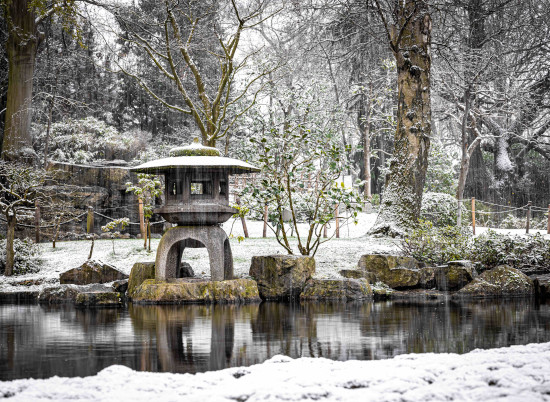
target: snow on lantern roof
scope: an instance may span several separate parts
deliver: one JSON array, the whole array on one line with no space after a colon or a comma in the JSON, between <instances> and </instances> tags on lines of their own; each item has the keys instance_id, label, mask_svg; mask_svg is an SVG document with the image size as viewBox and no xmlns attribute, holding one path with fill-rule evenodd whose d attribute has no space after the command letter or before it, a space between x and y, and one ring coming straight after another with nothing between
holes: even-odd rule
<instances>
[{"instance_id":1,"label":"snow on lantern roof","mask_svg":"<svg viewBox=\"0 0 550 402\"><path fill-rule=\"evenodd\" d=\"M221 169L231 174L242 174L246 173L259 172L259 168L237 159L220 156L220 152L216 148L203 146L199 143L196 137L194 142L188 146L174 148L169 151L169 157L146 162L129 170L141 173L165 173L173 169L194 170L214 170Z\"/></svg>"}]
</instances>

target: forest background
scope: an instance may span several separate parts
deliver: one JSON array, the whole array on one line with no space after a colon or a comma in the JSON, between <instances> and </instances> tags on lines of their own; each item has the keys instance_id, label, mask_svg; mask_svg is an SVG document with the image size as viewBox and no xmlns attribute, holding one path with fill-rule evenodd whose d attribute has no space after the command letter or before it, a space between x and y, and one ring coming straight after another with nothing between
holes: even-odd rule
<instances>
[{"instance_id":1,"label":"forest background","mask_svg":"<svg viewBox=\"0 0 550 402\"><path fill-rule=\"evenodd\" d=\"M341 0L246 2L238 3L243 15L253 16L234 54L235 67L233 84L222 93L231 99L224 110L226 125L218 132L197 127L195 116L183 111L182 90L153 63L141 38L158 36L147 23L163 19L161 3L147 0L118 4L92 2L55 2L4 0L0 31L0 128L3 138L7 113L10 49L13 10L32 12L38 25L29 42L34 43L35 58L32 79L32 103L28 105L32 150L38 159L83 163L120 159L134 163L166 156L169 148L191 142L198 135L205 143L218 146L225 155L254 160L250 138L259 139L274 127L289 125L315 127L311 132L325 132L345 147L350 176L364 181L362 188L365 198L379 200L392 157L397 118L397 70L381 15L392 16L394 2ZM496 204L519 207L531 202L545 207L550 193L550 118L549 114L550 64L550 5L549 1L494 0L452 0L427 2L433 26L431 49L431 143L425 191L450 194L460 199L472 197ZM188 12L176 15L185 35L195 32L191 45L195 64L207 88L216 88L223 80L223 73L212 50L236 31L234 8L229 1L180 2ZM191 69L182 68L182 87L190 93L196 90ZM169 6L176 4L167 0L162 5Z\"/></svg>"}]
</instances>

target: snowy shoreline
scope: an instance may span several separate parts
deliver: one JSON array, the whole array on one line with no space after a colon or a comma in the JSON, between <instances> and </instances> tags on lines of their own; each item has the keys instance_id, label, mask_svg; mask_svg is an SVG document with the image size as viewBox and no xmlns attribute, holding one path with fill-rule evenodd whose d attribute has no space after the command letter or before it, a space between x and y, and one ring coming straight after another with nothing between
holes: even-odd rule
<instances>
[{"instance_id":1,"label":"snowy shoreline","mask_svg":"<svg viewBox=\"0 0 550 402\"><path fill-rule=\"evenodd\" d=\"M408 354L385 360L367 361L334 361L322 358L304 358L294 359L279 355L261 364L195 374L183 374L139 372L117 365L111 366L90 377L61 378L56 376L42 380L28 379L0 382L0 397L11 397L19 401L50 399L58 401L75 400L109 401L113 400L214 401L318 400L333 401L416 401L465 400L550 401L550 342L485 350L476 350L462 355L452 354Z\"/></svg>"}]
</instances>

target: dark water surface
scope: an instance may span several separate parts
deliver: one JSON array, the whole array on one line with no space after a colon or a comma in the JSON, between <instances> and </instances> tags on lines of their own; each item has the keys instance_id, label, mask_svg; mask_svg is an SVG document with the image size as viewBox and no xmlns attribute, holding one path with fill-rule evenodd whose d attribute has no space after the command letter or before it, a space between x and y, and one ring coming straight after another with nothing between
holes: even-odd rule
<instances>
[{"instance_id":1,"label":"dark water surface","mask_svg":"<svg viewBox=\"0 0 550 402\"><path fill-rule=\"evenodd\" d=\"M98 309L80 310L66 306L44 306L33 304L0 304L0 379L4 380L29 377L42 378L53 376L81 376L92 375L113 364L121 364L137 370L181 372L197 372L260 363L277 354L284 354L293 357L324 357L337 360L357 359L361 360L382 359L405 353L446 352L464 353L477 348L493 348L519 344L550 341L550 304L539 304L532 300L512 300L508 301L479 301L462 303L442 302L425 303L385 302L353 304L301 304L263 303L259 305L231 306L130 306L126 309Z\"/></svg>"}]
</instances>

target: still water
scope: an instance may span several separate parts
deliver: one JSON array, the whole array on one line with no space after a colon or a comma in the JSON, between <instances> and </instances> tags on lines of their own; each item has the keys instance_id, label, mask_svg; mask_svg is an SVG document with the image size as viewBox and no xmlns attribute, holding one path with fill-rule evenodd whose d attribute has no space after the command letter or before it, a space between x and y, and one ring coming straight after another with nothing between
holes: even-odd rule
<instances>
[{"instance_id":1,"label":"still water","mask_svg":"<svg viewBox=\"0 0 550 402\"><path fill-rule=\"evenodd\" d=\"M272 303L238 306L130 306L126 309L96 309L80 310L66 306L44 306L32 304L0 304L0 379L4 380L29 377L42 378L53 376L81 376L92 375L113 364L125 365L136 370L182 372L197 372L260 363L277 354L299 357L322 357L339 360L357 359L361 360L382 359L405 353L448 352L463 353L478 348L492 348L520 344L550 341L550 305L522 299L507 301L477 301L468 303L440 302L427 303L393 302L331 304L301 303L294 304Z\"/></svg>"}]
</instances>

